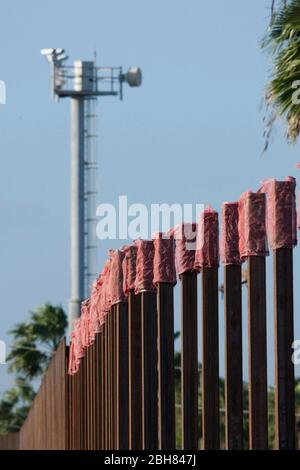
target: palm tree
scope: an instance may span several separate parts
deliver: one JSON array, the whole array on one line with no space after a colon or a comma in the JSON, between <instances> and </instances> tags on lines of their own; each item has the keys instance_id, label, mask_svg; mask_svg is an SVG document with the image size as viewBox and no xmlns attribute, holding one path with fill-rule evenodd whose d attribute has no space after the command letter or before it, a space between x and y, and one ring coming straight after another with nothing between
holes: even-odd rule
<instances>
[{"instance_id":1,"label":"palm tree","mask_svg":"<svg viewBox=\"0 0 300 470\"><path fill-rule=\"evenodd\" d=\"M7 359L9 366L9 371L13 373L19 373L26 378L31 380L42 375L65 333L67 325L67 318L65 313L61 307L56 307L47 303L30 312L30 317L28 322L21 323L15 326L10 332L13 336L13 342L10 353Z\"/></svg>"},{"instance_id":2,"label":"palm tree","mask_svg":"<svg viewBox=\"0 0 300 470\"><path fill-rule=\"evenodd\" d=\"M9 433L18 431L26 418L35 394L32 386L23 382L20 378L16 380L15 387L5 392L0 403L0 435L5 435Z\"/></svg>"},{"instance_id":3,"label":"palm tree","mask_svg":"<svg viewBox=\"0 0 300 470\"><path fill-rule=\"evenodd\" d=\"M266 36L262 42L262 47L270 53L273 59L273 66L272 75L270 81L267 85L266 96L266 101L271 114L267 117L265 134L266 138L266 149L268 145L274 121L278 118L282 118L286 122L287 128L286 133L289 142L295 142L299 136L300 130L300 45L300 0L290 0L288 1L281 1L278 8L274 8L274 2L272 2L273 10L271 22Z\"/></svg>"}]
</instances>

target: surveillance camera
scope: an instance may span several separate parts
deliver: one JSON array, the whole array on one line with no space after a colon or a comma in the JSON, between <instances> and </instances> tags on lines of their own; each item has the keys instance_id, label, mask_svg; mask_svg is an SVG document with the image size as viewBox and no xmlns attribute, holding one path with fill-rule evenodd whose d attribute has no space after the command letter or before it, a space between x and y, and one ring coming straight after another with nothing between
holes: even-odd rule
<instances>
[{"instance_id":1,"label":"surveillance camera","mask_svg":"<svg viewBox=\"0 0 300 470\"><path fill-rule=\"evenodd\" d=\"M65 53L61 53L63 54L60 54L56 56L55 55L55 59L57 62L61 62L64 61L68 59L68 57Z\"/></svg>"},{"instance_id":2,"label":"surveillance camera","mask_svg":"<svg viewBox=\"0 0 300 470\"><path fill-rule=\"evenodd\" d=\"M125 73L124 80L132 87L137 87L141 86L142 82L142 73L140 68L136 67L131 67L126 74Z\"/></svg>"},{"instance_id":3,"label":"surveillance camera","mask_svg":"<svg viewBox=\"0 0 300 470\"><path fill-rule=\"evenodd\" d=\"M43 48L45 49L41 49L41 54L46 57L47 60L49 64L57 64L64 61L68 59L68 57L65 52L65 49L59 48L54 48L56 49L50 48Z\"/></svg>"},{"instance_id":4,"label":"surveillance camera","mask_svg":"<svg viewBox=\"0 0 300 470\"><path fill-rule=\"evenodd\" d=\"M41 49L41 51L40 51L42 55L47 56L52 55L54 51L54 49L52 48L43 48L45 49Z\"/></svg>"}]
</instances>

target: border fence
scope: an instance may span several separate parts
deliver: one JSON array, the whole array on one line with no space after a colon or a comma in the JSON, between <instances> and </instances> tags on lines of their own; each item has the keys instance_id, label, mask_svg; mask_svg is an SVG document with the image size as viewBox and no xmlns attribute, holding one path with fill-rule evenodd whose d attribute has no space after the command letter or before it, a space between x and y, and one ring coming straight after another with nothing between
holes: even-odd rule
<instances>
[{"instance_id":1,"label":"border fence","mask_svg":"<svg viewBox=\"0 0 300 470\"><path fill-rule=\"evenodd\" d=\"M295 389L294 366L292 359L294 335L293 278L293 248L297 242L297 221L294 178L288 177L285 181L265 180L258 192L246 191L237 202L225 203L222 208L221 238L219 247L219 214L208 206L201 215L198 223L178 225L167 234L156 234L152 240L138 240L133 244L111 252L102 272L93 285L90 299L83 302L81 317L75 321L69 348L62 342L49 367L28 417L18 436L0 438L0 448L92 450L162 449L171 450L179 446L176 436L180 432L180 447L186 450L207 449L267 449L270 445L268 439L267 326L267 296L266 258L271 250L273 259L275 403L274 408L275 436L274 449L296 449ZM219 256L224 270L224 294L225 396L224 411L220 409L219 342ZM243 374L242 293L242 262L246 262L248 334L248 399L245 411ZM174 358L174 289L177 279L180 285L181 345L179 394L176 391L177 370ZM201 375L199 373L198 346L198 324L201 320L201 343L202 351ZM220 441L221 417L225 427L224 442ZM182 404L174 403L176 393ZM248 435L245 440L245 423Z\"/></svg>"}]
</instances>

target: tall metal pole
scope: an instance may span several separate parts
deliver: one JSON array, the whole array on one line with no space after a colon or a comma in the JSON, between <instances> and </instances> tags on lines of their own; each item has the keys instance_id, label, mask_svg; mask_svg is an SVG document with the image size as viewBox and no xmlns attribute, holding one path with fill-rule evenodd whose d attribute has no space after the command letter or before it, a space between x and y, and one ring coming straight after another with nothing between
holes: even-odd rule
<instances>
[{"instance_id":1,"label":"tall metal pole","mask_svg":"<svg viewBox=\"0 0 300 470\"><path fill-rule=\"evenodd\" d=\"M97 275L97 254L95 209L96 201L96 170L97 164L96 153L96 123L95 100L99 96L123 96L122 88L123 82L127 82L130 87L139 87L142 82L142 73L138 67L131 67L126 74L123 74L122 67L96 67L94 61L75 61L73 68L64 65L68 57L62 48L47 48L40 51L45 56L52 69L52 82L53 94L55 98L71 98L71 254L71 295L69 303L69 331L72 332L74 319L79 318L81 313L81 303L83 299L89 296L91 286ZM98 89L100 82L102 90Z\"/></svg>"},{"instance_id":2,"label":"tall metal pole","mask_svg":"<svg viewBox=\"0 0 300 470\"><path fill-rule=\"evenodd\" d=\"M81 302L84 298L84 217L84 97L71 98L71 297L69 305L69 328L72 329L74 319L80 317Z\"/></svg>"},{"instance_id":3,"label":"tall metal pole","mask_svg":"<svg viewBox=\"0 0 300 470\"><path fill-rule=\"evenodd\" d=\"M97 272L98 266L97 257L98 251L96 231L97 223L96 213L97 191L98 184L97 179L97 117L96 106L97 102L95 97L87 97L85 101L85 175L86 173L85 182L85 224L86 228L85 245L85 258L86 262L85 281L85 295L87 298L90 294L92 286L98 274Z\"/></svg>"}]
</instances>

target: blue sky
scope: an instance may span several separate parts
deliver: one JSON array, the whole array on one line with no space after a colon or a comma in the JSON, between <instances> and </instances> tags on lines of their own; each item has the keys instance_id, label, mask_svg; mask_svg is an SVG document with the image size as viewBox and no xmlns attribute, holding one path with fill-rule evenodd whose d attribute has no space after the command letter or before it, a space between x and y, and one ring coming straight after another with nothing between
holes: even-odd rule
<instances>
[{"instance_id":1,"label":"blue sky","mask_svg":"<svg viewBox=\"0 0 300 470\"><path fill-rule=\"evenodd\" d=\"M0 56L0 78L7 84L7 104L0 107L0 213L1 219L0 242L0 339L8 340L6 333L15 323L25 320L28 311L46 301L67 306L69 290L69 102L65 101L56 104L50 99L49 68L39 52L41 47L64 47L72 59L93 59L93 50L97 51L99 65L140 65L144 78L142 89L125 89L125 99L105 98L99 101L99 201L115 203L119 195L127 195L130 203L209 203L219 210L223 201L236 200L243 191L257 188L260 180L271 176L281 179L288 175L298 176L294 165L300 158L299 146L289 148L279 125L273 144L266 155L260 156L263 146L262 99L264 85L270 69L269 59L260 52L258 43L263 35L269 19L269 0L240 1L156 0L119 0L53 1L49 2L1 0ZM269 381L273 381L272 292L269 288L268 303ZM299 292L295 291L295 336L300 339ZM0 366L0 392L12 383L5 366ZM119 243L99 243L99 272L103 264L108 248ZM295 286L299 281L299 247L295 252ZM220 343L221 370L223 374L223 339ZM223 306L220 301L220 326L223 326Z\"/></svg>"}]
</instances>

